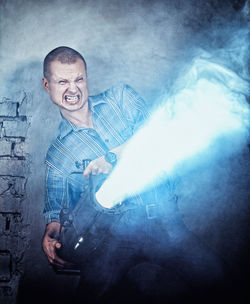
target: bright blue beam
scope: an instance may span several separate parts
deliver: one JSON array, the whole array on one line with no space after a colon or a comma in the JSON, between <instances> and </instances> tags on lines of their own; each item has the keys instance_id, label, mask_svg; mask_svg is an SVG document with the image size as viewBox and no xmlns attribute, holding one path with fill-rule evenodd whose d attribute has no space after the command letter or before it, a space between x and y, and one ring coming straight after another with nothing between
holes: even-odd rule
<instances>
[{"instance_id":1,"label":"bright blue beam","mask_svg":"<svg viewBox=\"0 0 250 304\"><path fill-rule=\"evenodd\" d=\"M128 142L122 154L122 158L113 172L96 194L96 198L103 207L110 208L132 195L144 190L164 176L173 174L178 165L209 148L213 142L220 137L234 134L245 135L249 126L248 122L249 108L246 102L245 93L247 89L246 83L235 74L222 66L203 60L196 60L191 68L180 84L182 88L174 95L166 99L162 104L153 114L147 123Z\"/></svg>"}]
</instances>

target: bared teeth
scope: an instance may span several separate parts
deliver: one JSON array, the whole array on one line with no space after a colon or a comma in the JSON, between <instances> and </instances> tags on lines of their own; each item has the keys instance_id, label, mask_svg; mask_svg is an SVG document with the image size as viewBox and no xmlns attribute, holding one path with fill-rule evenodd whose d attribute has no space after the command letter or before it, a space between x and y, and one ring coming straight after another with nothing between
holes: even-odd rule
<instances>
[{"instance_id":1,"label":"bared teeth","mask_svg":"<svg viewBox=\"0 0 250 304\"><path fill-rule=\"evenodd\" d=\"M77 96L72 96L66 95L65 98L66 101L72 102L77 101L79 97Z\"/></svg>"}]
</instances>

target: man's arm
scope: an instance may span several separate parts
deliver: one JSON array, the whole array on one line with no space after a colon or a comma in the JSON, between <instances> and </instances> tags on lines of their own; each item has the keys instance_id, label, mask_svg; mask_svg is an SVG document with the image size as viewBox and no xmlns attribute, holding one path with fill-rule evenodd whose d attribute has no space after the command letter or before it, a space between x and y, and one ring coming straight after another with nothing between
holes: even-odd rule
<instances>
[{"instance_id":1,"label":"man's arm","mask_svg":"<svg viewBox=\"0 0 250 304\"><path fill-rule=\"evenodd\" d=\"M86 169L85 168L84 175L87 179L88 178L90 174L97 175L102 173L105 174L109 174L113 168L111 164L106 161L105 156L102 156L90 162ZM126 143L123 144L111 150L110 151L116 154L117 160L118 162L122 154L122 152L126 145Z\"/></svg>"},{"instance_id":2,"label":"man's arm","mask_svg":"<svg viewBox=\"0 0 250 304\"><path fill-rule=\"evenodd\" d=\"M148 119L150 115L148 110L148 106L146 104L144 100L133 88L128 85L124 85L120 98L120 107L126 119L128 126L132 129L132 133L134 134L141 128L144 123ZM117 93L114 93L115 96L117 96Z\"/></svg>"},{"instance_id":3,"label":"man's arm","mask_svg":"<svg viewBox=\"0 0 250 304\"><path fill-rule=\"evenodd\" d=\"M112 90L112 101L118 105L127 121L127 127L131 129L133 134L140 128L149 117L149 113L147 109L146 105L144 101L137 93L133 88L127 85L123 85L122 88L118 87L114 87ZM103 156L90 162L90 163L84 172L84 175L87 179L92 172L93 175L102 174L100 173L109 174L112 169L112 165L105 160L105 156ZM126 145L126 142L121 145L114 148L110 151L116 154L118 162Z\"/></svg>"},{"instance_id":4,"label":"man's arm","mask_svg":"<svg viewBox=\"0 0 250 304\"><path fill-rule=\"evenodd\" d=\"M49 166L47 166L46 171L46 198L44 212L45 217L47 224L43 238L42 243L43 250L47 257L50 264L58 268L66 267L69 263L63 260L58 256L57 252L61 247L59 240L60 229L59 214L63 204L67 190L66 180L56 170Z\"/></svg>"}]
</instances>

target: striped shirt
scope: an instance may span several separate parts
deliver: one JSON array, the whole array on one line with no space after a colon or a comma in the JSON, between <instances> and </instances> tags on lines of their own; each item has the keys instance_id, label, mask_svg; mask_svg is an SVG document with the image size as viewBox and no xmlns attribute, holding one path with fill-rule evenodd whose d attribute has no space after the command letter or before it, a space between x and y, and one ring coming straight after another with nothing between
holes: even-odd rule
<instances>
[{"instance_id":1,"label":"striped shirt","mask_svg":"<svg viewBox=\"0 0 250 304\"><path fill-rule=\"evenodd\" d=\"M83 160L88 159L93 160L103 155L108 151L126 142L140 127L148 116L148 112L142 98L128 85L121 85L112 88L99 95L89 97L89 105L92 115L94 128L78 127L67 120L63 117L58 130L58 134L55 140L51 143L46 156L46 193L44 213L46 224L54 221L59 222L59 214L62 207L66 207L73 208L86 188L87 181L83 176L82 171L79 167Z\"/></svg>"}]
</instances>

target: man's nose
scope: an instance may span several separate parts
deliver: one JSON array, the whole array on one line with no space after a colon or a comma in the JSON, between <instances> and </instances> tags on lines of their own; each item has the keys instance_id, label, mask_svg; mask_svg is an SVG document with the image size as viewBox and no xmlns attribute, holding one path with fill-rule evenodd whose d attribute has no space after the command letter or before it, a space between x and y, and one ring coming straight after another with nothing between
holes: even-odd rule
<instances>
[{"instance_id":1,"label":"man's nose","mask_svg":"<svg viewBox=\"0 0 250 304\"><path fill-rule=\"evenodd\" d=\"M70 82L69 85L68 89L68 93L69 93L73 94L77 92L77 90L78 90L76 85L75 82Z\"/></svg>"}]
</instances>

